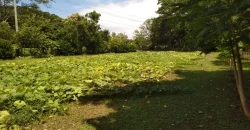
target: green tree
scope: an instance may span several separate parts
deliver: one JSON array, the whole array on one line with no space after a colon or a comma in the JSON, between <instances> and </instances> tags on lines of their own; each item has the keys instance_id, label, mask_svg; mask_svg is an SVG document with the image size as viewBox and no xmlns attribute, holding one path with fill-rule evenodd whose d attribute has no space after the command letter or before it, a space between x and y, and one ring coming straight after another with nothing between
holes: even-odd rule
<instances>
[{"instance_id":1,"label":"green tree","mask_svg":"<svg viewBox=\"0 0 250 130\"><path fill-rule=\"evenodd\" d=\"M184 37L186 34L186 32L187 26L186 26L182 24L178 24L178 22L177 22L172 25L169 24L169 17L173 17L170 15L173 15L173 12L169 6L165 4L163 4L159 9L157 12L161 15L160 16L152 20L151 33L150 37L152 44L150 48L150 49L155 50L192 50L192 47L186 45L186 43L184 39Z\"/></svg>"},{"instance_id":2,"label":"green tree","mask_svg":"<svg viewBox=\"0 0 250 130\"><path fill-rule=\"evenodd\" d=\"M14 16L13 11L13 6L12 8L13 2L15 0L0 0L0 22L5 21L7 21L12 18L12 20ZM17 3L22 3L22 5L27 6L31 6L35 7L34 6L38 7L37 4L48 4L52 1L54 0L17 0Z\"/></svg>"},{"instance_id":3,"label":"green tree","mask_svg":"<svg viewBox=\"0 0 250 130\"><path fill-rule=\"evenodd\" d=\"M77 22L75 21L69 21L65 22L63 27L59 29L57 37L58 37L58 42L57 40L58 46L56 50L56 54L59 55L73 55L77 54L78 51L80 47L79 42L79 35L77 26Z\"/></svg>"},{"instance_id":4,"label":"green tree","mask_svg":"<svg viewBox=\"0 0 250 130\"><path fill-rule=\"evenodd\" d=\"M102 38L100 25L98 24L101 14L98 13L94 11L89 13L88 13L84 16L89 20L87 20L89 36L89 41L86 46L87 53L91 54L95 54L100 53L100 49L102 42Z\"/></svg>"},{"instance_id":5,"label":"green tree","mask_svg":"<svg viewBox=\"0 0 250 130\"><path fill-rule=\"evenodd\" d=\"M72 47L76 50L74 54L80 54L84 53L82 51L85 46L86 48L87 53L92 54L102 53L107 52L108 46L104 45L110 40L109 31L107 30L101 30L100 26L98 23L101 15L94 11L89 13L88 12L85 16L81 16L78 14L73 14L66 19L64 20L64 24L70 24L71 28L70 26L67 30L66 28L62 28L62 32L66 29L67 31L58 37L62 37L67 34L65 34L65 33L70 32L71 36L67 38L72 40L68 40L64 39L68 42L71 42ZM74 29L70 31L70 29ZM65 43L67 42L62 42Z\"/></svg>"},{"instance_id":6,"label":"green tree","mask_svg":"<svg viewBox=\"0 0 250 130\"><path fill-rule=\"evenodd\" d=\"M135 52L136 50L136 45L130 40L129 40L127 35L123 33L121 33L115 34L114 32L112 38L111 36L110 45L110 52L121 53L131 52Z\"/></svg>"},{"instance_id":7,"label":"green tree","mask_svg":"<svg viewBox=\"0 0 250 130\"><path fill-rule=\"evenodd\" d=\"M0 25L0 37L1 39L10 40L8 41L12 40L14 32L11 28L7 22L1 22Z\"/></svg>"},{"instance_id":8,"label":"green tree","mask_svg":"<svg viewBox=\"0 0 250 130\"><path fill-rule=\"evenodd\" d=\"M102 14L100 14L95 11L88 13L84 16L87 18L88 18L92 21L96 23L98 23L100 19L101 15Z\"/></svg>"},{"instance_id":9,"label":"green tree","mask_svg":"<svg viewBox=\"0 0 250 130\"><path fill-rule=\"evenodd\" d=\"M140 26L139 30L135 30L134 33L135 37L134 35L134 41L137 47L137 49L142 50L148 50L152 44L150 37L151 37L151 32L152 24L153 20L152 19L148 19Z\"/></svg>"},{"instance_id":10,"label":"green tree","mask_svg":"<svg viewBox=\"0 0 250 130\"><path fill-rule=\"evenodd\" d=\"M5 59L3 60L7 59L11 59L15 58L15 52L13 47L9 41L5 40L0 38L0 59Z\"/></svg>"},{"instance_id":11,"label":"green tree","mask_svg":"<svg viewBox=\"0 0 250 130\"><path fill-rule=\"evenodd\" d=\"M16 44L19 45L20 50L26 50L28 49L34 57L41 57L46 56L51 54L55 54L54 50L56 50L58 37L58 30L63 27L63 23L61 18L55 15L50 14L46 12L41 11L38 7L34 6L22 6L18 8L20 13L19 17L20 33L19 31L16 37ZM22 51L23 53L27 51Z\"/></svg>"},{"instance_id":12,"label":"green tree","mask_svg":"<svg viewBox=\"0 0 250 130\"><path fill-rule=\"evenodd\" d=\"M101 40L100 39L101 43L99 51L101 53L106 53L110 52L110 42L111 38L109 30L101 30L99 33Z\"/></svg>"},{"instance_id":13,"label":"green tree","mask_svg":"<svg viewBox=\"0 0 250 130\"><path fill-rule=\"evenodd\" d=\"M17 42L20 43L20 47L23 48L29 48L30 54L34 57L43 57L47 55L48 55L48 51L49 47L48 44L49 40L45 34L41 32L39 27L30 26L26 25L28 26L23 26L21 30L17 33L16 38Z\"/></svg>"},{"instance_id":14,"label":"green tree","mask_svg":"<svg viewBox=\"0 0 250 130\"><path fill-rule=\"evenodd\" d=\"M74 36L70 39L74 38L72 39L77 38L74 41L74 45L72 44L75 49L75 54L82 54L82 48L87 45L88 42L89 44L90 37L90 33L88 29L88 25L89 26L87 18L83 16L81 16L78 13L74 14L73 14L66 19L64 23L65 24L69 24L69 22L74 29L74 33L75 31L74 35L76 36L71 35ZM64 37L62 36L64 35L60 36L60 37ZM68 31L64 32L67 33L67 32Z\"/></svg>"},{"instance_id":15,"label":"green tree","mask_svg":"<svg viewBox=\"0 0 250 130\"><path fill-rule=\"evenodd\" d=\"M170 22L182 25L186 25L189 27L187 33L186 37L201 47L219 46L223 49L230 49L233 61L234 75L235 75L236 83L243 109L246 115L246 116L250 118L250 105L248 100L245 95L243 80L243 73L241 59L239 52L239 42L243 42L247 43L250 39L248 33L249 35L249 13L250 13L249 9L250 1L248 0L229 0L231 1L223 0L209 0L211 1L203 0L187 0L185 1L159 0L159 3L165 7L161 6L160 11L168 10L172 10L172 14L170 18Z\"/></svg>"}]
</instances>

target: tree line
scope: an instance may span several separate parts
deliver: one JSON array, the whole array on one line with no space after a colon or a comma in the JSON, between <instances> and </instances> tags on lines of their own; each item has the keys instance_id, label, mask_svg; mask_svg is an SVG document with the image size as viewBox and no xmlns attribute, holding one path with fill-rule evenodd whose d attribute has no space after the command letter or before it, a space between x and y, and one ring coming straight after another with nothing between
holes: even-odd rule
<instances>
[{"instance_id":1,"label":"tree line","mask_svg":"<svg viewBox=\"0 0 250 130\"><path fill-rule=\"evenodd\" d=\"M140 26L138 30L135 30L133 39L129 39L127 35L123 33L116 34L114 33L110 33L109 30L102 30L99 24L101 14L94 11L82 16L76 13L66 18L61 18L56 15L41 11L37 4L39 3L46 4L51 1L45 0L37 0L30 3L24 3L18 6L18 18L20 27L20 31L16 33L14 30L15 26L14 21L13 7L11 6L12 0L1 0L0 5L0 39L1 54L0 59L8 59L13 58L16 56L23 56L44 57L52 55L78 55L86 53L89 54L114 53L118 53L133 52L137 50L167 50L186 51L199 50L199 48L193 44L190 44L190 40L184 40L188 30L186 26L172 27L168 22L169 15L161 14L161 7L158 11L159 17L155 18L151 18L147 20Z\"/></svg>"},{"instance_id":2,"label":"tree line","mask_svg":"<svg viewBox=\"0 0 250 130\"><path fill-rule=\"evenodd\" d=\"M13 0L0 0L0 49L1 47L0 59L8 59L13 58L16 56L23 56L44 57L52 55L78 55L86 53L89 54L114 53L118 53L133 52L137 50L165 50L186 51L201 50L200 48L193 44L188 40L185 39L188 30L186 26L170 26L169 21L170 14L162 14L161 7L158 11L159 17L146 20L137 30L135 30L133 39L129 39L127 35L123 33L116 34L114 33L110 33L109 30L102 30L99 24L101 14L94 11L82 16L76 13L66 18L61 18L56 15L41 11L37 4L47 4L52 0L36 0L29 3L25 3L19 4L18 9L18 16L20 31L16 33L14 30L15 24L12 4ZM216 48L211 46L210 50Z\"/></svg>"},{"instance_id":3,"label":"tree line","mask_svg":"<svg viewBox=\"0 0 250 130\"><path fill-rule=\"evenodd\" d=\"M85 14L87 15L82 16L76 13L64 19L59 17L56 15L41 11L36 3L28 4L23 5L18 7L18 17L20 29L17 33L14 30L14 16L12 15L13 7L5 3L11 3L11 1L6 1L4 2L1 1L0 6L0 15L1 19L0 24L0 59L10 59L16 56L25 56L29 55L35 57L45 57L51 55L79 55L84 53L91 54L96 54L113 52L118 53L131 52L136 51L136 46L132 40L128 39L127 35L123 33L114 33L110 34L109 30L102 30L99 24L99 20L102 15L95 11Z\"/></svg>"}]
</instances>

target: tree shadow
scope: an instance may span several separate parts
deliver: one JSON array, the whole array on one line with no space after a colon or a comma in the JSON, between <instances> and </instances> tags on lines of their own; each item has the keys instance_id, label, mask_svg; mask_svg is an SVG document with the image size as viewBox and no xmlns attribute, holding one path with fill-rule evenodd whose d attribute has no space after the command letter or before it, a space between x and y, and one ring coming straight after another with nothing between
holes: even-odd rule
<instances>
[{"instance_id":1,"label":"tree shadow","mask_svg":"<svg viewBox=\"0 0 250 130\"><path fill-rule=\"evenodd\" d=\"M243 68L248 69L250 69L250 60L243 60L243 61L242 65L243 63Z\"/></svg>"},{"instance_id":2,"label":"tree shadow","mask_svg":"<svg viewBox=\"0 0 250 130\"><path fill-rule=\"evenodd\" d=\"M244 117L238 95L236 90L232 71L227 70L213 71L186 71L180 70L178 73L178 79L169 81L153 82L142 82L135 84L138 86L130 85L124 87L134 87L133 91L122 94L117 94L110 96L101 96L93 98L89 96L89 99L81 100L83 104L90 103L90 99L93 105L104 98L109 100L106 107L113 109L115 112L108 115L91 119L82 119L82 124L90 125L98 130L156 130L183 129L187 130L206 129L212 129L216 130L227 129L250 130L249 120ZM141 90L141 88L146 88L145 90ZM246 71L246 73L250 73L250 71Z\"/></svg>"},{"instance_id":3,"label":"tree shadow","mask_svg":"<svg viewBox=\"0 0 250 130\"><path fill-rule=\"evenodd\" d=\"M245 57L243 58L242 58L243 74L244 86L247 92L245 93L249 93L250 91L250 75L249 77L250 73L250 60ZM230 64L232 65L233 64L232 61L231 61L227 59L221 59L218 57L217 56L217 60L211 62L215 65L218 66L223 66L222 69L225 68L223 69L231 67ZM249 97L250 100L250 95L248 94L245 95Z\"/></svg>"},{"instance_id":4,"label":"tree shadow","mask_svg":"<svg viewBox=\"0 0 250 130\"><path fill-rule=\"evenodd\" d=\"M224 59L218 59L214 61L211 62L215 65L218 66L230 67L230 60Z\"/></svg>"},{"instance_id":5,"label":"tree shadow","mask_svg":"<svg viewBox=\"0 0 250 130\"><path fill-rule=\"evenodd\" d=\"M246 95L249 100L250 98L250 93L249 95L250 91L250 60L243 60L243 64L242 62L244 70L243 72L244 76L244 80L243 78L244 82L244 86L246 91Z\"/></svg>"}]
</instances>

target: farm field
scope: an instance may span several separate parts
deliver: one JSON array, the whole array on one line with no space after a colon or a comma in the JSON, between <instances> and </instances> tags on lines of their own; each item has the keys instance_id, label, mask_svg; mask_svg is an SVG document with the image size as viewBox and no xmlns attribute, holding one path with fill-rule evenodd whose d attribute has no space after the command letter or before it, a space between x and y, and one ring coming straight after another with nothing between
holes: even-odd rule
<instances>
[{"instance_id":1,"label":"farm field","mask_svg":"<svg viewBox=\"0 0 250 130\"><path fill-rule=\"evenodd\" d=\"M209 129L246 130L250 129L249 121L244 117L234 84L233 75L229 68L228 63L217 59L217 53L210 54L206 56L202 56L197 52L183 53L185 52L136 52L138 53L118 54L110 54L86 56L62 57L53 57L45 59L19 59L11 61L0 61L0 111L6 112L8 116L2 128L15 124L20 125L26 124L28 129L35 129L40 130L49 129L74 130L80 129L84 130L88 129L93 130L131 130L135 129L140 130L154 130L185 129L189 130L200 129ZM40 120L41 121L31 125L30 122ZM245 67L250 63L245 60ZM247 69L246 74L250 73Z\"/></svg>"}]
</instances>

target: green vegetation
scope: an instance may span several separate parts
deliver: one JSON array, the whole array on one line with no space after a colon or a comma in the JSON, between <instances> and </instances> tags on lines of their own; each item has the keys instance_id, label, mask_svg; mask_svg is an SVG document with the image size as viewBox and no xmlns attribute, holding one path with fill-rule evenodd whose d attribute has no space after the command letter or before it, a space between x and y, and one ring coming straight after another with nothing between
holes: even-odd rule
<instances>
[{"instance_id":1,"label":"green vegetation","mask_svg":"<svg viewBox=\"0 0 250 130\"><path fill-rule=\"evenodd\" d=\"M128 35L121 33L115 34L115 33L111 36L109 30L102 30L99 24L99 20L102 15L94 11L89 13L84 16L79 15L78 13L70 15L69 17L64 19L57 16L56 15L41 11L36 4L25 4L18 7L19 14L19 23L20 27L18 32L14 32L14 16L10 15L6 20L0 20L0 38L7 40L12 44L16 46L16 56L31 56L37 58L48 57L52 55L56 56L67 55L79 55L87 53L88 54L95 54L115 52L116 53L135 52L137 48L133 41L128 39ZM8 5L11 3L2 3L0 0L0 8L4 8L6 12L12 13L12 6ZM0 17L4 13L0 13Z\"/></svg>"},{"instance_id":2,"label":"green vegetation","mask_svg":"<svg viewBox=\"0 0 250 130\"><path fill-rule=\"evenodd\" d=\"M13 59L15 56L14 48L13 47L9 42L10 41L4 40L0 38L0 59Z\"/></svg>"},{"instance_id":3,"label":"green vegetation","mask_svg":"<svg viewBox=\"0 0 250 130\"><path fill-rule=\"evenodd\" d=\"M247 87L244 86L250 82L245 77L249 72L249 62L242 59L241 51L249 51L250 30L249 26L250 16L249 0L183 0L158 0L159 8L157 12L159 16L155 18L150 18L143 23L139 29L135 31L134 39L129 39L125 33L111 33L107 30L102 30L99 23L101 15L95 11L89 12L82 16L77 13L63 19L56 15L41 11L38 4L47 4L54 0L18 0L18 18L20 27L18 32L14 32L15 24L12 5L13 0L0 0L0 58L7 61L0 61L0 129L18 129L18 125L26 125L33 121L40 120L45 115L56 113L65 113L68 109L63 105L73 101L80 103L82 99L112 96L107 99L101 99L101 104L106 113L113 112L113 114L90 118L92 114L79 125L86 129L94 128L99 129L138 129L138 125L143 129L220 129L250 129L246 119L239 116L243 112L250 119L250 105ZM200 51L206 54L216 51L223 52L219 55L212 54L203 59L199 52L171 52L173 51ZM238 106L235 92L238 92L242 107L242 111ZM55 57L56 56L83 55L81 54L104 54L98 55L62 57ZM231 91L232 81L234 76L236 85L235 91ZM137 50L146 51L153 51L166 50L170 52L136 52ZM225 66L228 59L233 70L232 75L230 69ZM21 58L10 61L6 59L13 59L17 56ZM148 95L152 97L152 103L148 99ZM126 54L109 54L111 53L128 53ZM147 114L154 116L151 120ZM145 107L145 99L149 108ZM215 60L218 55L221 60ZM137 97L142 95L147 97L143 98ZM238 123L230 127L233 122ZM168 108L170 113L165 113ZM112 99L118 94L118 98ZM107 110L105 105L111 108ZM228 117L229 113L233 118ZM162 96L159 92L164 92ZM33 58L24 58L28 56Z\"/></svg>"},{"instance_id":4,"label":"green vegetation","mask_svg":"<svg viewBox=\"0 0 250 130\"><path fill-rule=\"evenodd\" d=\"M199 60L195 60L195 64L191 64L176 68L175 73L169 74L167 75L168 79L158 82L143 83L142 87L155 87L159 86L169 88L179 88L175 90L164 92L160 90L157 92L134 93L123 95L95 97L79 100L79 103L72 103L69 107L69 114L64 116L52 115L45 119L42 124L37 124L29 127L39 130L48 129L103 130L134 130L150 130L155 129L160 130L178 130L182 129L189 130L197 130L199 129L208 130L212 129L217 130L227 129L232 130L247 130L250 128L249 119L243 116L243 113L235 85L232 72L227 61L222 61L217 59L218 53L212 53ZM245 61L244 66L249 68L249 61ZM250 78L246 79L246 83L250 83ZM246 71L247 76L250 72Z\"/></svg>"},{"instance_id":5,"label":"green vegetation","mask_svg":"<svg viewBox=\"0 0 250 130\"><path fill-rule=\"evenodd\" d=\"M151 86L145 87L141 86L141 83L150 82L159 82L166 79L165 75L184 65L194 64L193 60L200 58L199 53L158 52L139 52L120 55L113 54L94 56L50 58L33 61L20 60L8 61L0 65L0 104L1 102L0 110L10 112L12 117L6 125L17 124L22 125L30 121L39 119L44 113L64 112L66 109L60 104L71 101L77 101L79 97L99 95L109 95L129 93L130 92L135 91L139 93L153 91L167 91L178 90L178 88L172 88L161 86Z\"/></svg>"},{"instance_id":6,"label":"green vegetation","mask_svg":"<svg viewBox=\"0 0 250 130\"><path fill-rule=\"evenodd\" d=\"M13 38L13 34L14 32L11 28L7 22L1 22L0 25L0 32L1 36L0 34L0 39L12 40L11 39Z\"/></svg>"},{"instance_id":7,"label":"green vegetation","mask_svg":"<svg viewBox=\"0 0 250 130\"><path fill-rule=\"evenodd\" d=\"M249 100L246 95L245 87L243 70L242 63L242 58L240 54L240 45L248 46L250 37L249 32L250 32L249 25L249 14L250 12L249 7L250 3L249 0L240 0L242 1L234 0L230 1L220 0L187 0L183 1L163 0L159 0L160 7L157 12L161 15L155 20L159 19L159 22L156 21L156 24L163 24L163 26L158 28L159 29L156 34L158 34L156 38L159 39L165 38L170 39L176 39L176 35L178 40L174 40L174 45L171 41L163 45L173 46L180 45L178 41L182 41L181 47L186 46L186 43L192 46L195 50L199 49L203 51L204 53L208 53L215 50L226 51L230 52L230 56L232 60L233 68L237 90L238 90L243 109L246 116L250 119L250 105ZM179 32L183 32L184 31L183 35L179 35ZM155 28L154 24L152 28ZM167 36L163 37L162 35Z\"/></svg>"}]
</instances>

